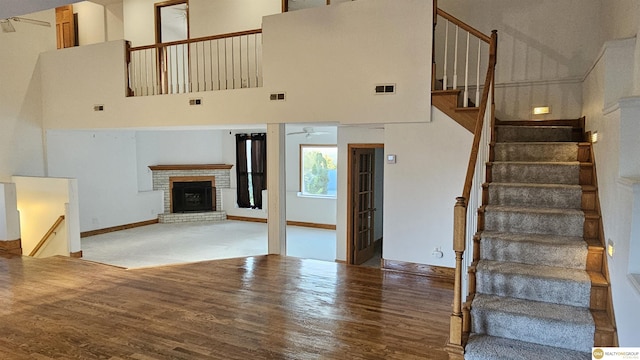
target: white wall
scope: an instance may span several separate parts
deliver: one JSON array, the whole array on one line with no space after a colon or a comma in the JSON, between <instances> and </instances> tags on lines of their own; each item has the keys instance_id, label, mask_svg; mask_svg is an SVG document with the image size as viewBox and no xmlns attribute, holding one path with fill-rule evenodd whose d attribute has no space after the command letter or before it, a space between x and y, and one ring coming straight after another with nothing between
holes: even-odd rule
<instances>
[{"instance_id":1,"label":"white wall","mask_svg":"<svg viewBox=\"0 0 640 360\"><path fill-rule=\"evenodd\" d=\"M396 1L380 0L347 2L336 6L326 6L264 17L263 22L263 53L264 87L269 92L287 92L287 101L278 103L278 121L289 122L338 122L343 124L364 123L421 122L429 121L431 58L431 1L409 0ZM395 95L374 95L374 86L380 83L396 83Z\"/></svg>"},{"instance_id":2,"label":"white wall","mask_svg":"<svg viewBox=\"0 0 640 360\"><path fill-rule=\"evenodd\" d=\"M20 239L20 224L19 213L17 209L17 200L16 187L14 183L0 183L0 241L11 241Z\"/></svg>"},{"instance_id":3,"label":"white wall","mask_svg":"<svg viewBox=\"0 0 640 360\"><path fill-rule=\"evenodd\" d=\"M497 116L503 120L532 118L531 111L533 106L548 105L552 106L552 114L535 118L578 118L581 113L581 80L597 55L603 40L602 30L599 25L602 9L611 3L595 0L523 1L512 1L492 0L479 2L470 0L450 0L438 2L439 7L486 34L494 29L498 29L498 54L496 72L496 96Z\"/></svg>"},{"instance_id":4,"label":"white wall","mask_svg":"<svg viewBox=\"0 0 640 360\"><path fill-rule=\"evenodd\" d=\"M385 154L397 154L397 164L385 164L384 195L384 230L383 253L385 259L450 267L455 267L454 254L451 247L453 236L453 209L456 197L461 195L473 135L437 110L432 111L433 122L428 124L385 125ZM430 256L435 248L441 248L446 254L440 259Z\"/></svg>"},{"instance_id":5,"label":"white wall","mask_svg":"<svg viewBox=\"0 0 640 360\"><path fill-rule=\"evenodd\" d=\"M595 159L597 167L599 197L601 206L605 239L613 241L615 250L613 257L608 257L608 262L619 341L621 346L637 346L637 325L640 321L640 316L637 309L640 304L640 289L634 287L628 276L630 272L638 271L637 263L640 258L640 243L637 234L640 223L640 188L637 183L640 176L640 162L637 155L640 151L640 126L638 122L640 115L640 98L624 98L632 93L632 82L639 83L638 79L633 77L633 54L637 45L634 39L607 42L592 69L588 74L583 85L584 89L584 109L587 131L598 131L598 142L594 144Z\"/></svg>"},{"instance_id":6,"label":"white wall","mask_svg":"<svg viewBox=\"0 0 640 360\"><path fill-rule=\"evenodd\" d=\"M384 129L361 127L340 127L338 135L339 152L337 222L336 240L337 260L346 260L347 218L347 144L361 144L384 143L384 154L396 154L397 164L384 164L383 245L383 257L388 260L418 263L452 268L455 264L451 243L453 236L453 209L455 198L461 194L472 138L469 132L437 110L433 110L431 123L419 124L385 124ZM433 258L430 253L438 246L446 253L443 259Z\"/></svg>"},{"instance_id":7,"label":"white wall","mask_svg":"<svg viewBox=\"0 0 640 360\"><path fill-rule=\"evenodd\" d=\"M55 28L30 25L25 23L13 22L16 32L10 33L0 32L0 48L5 50L0 52L0 78L2 82L0 89L0 123L2 127L0 134L0 181L9 182L11 175L19 174L26 175L44 175L44 167L41 124L42 111L41 100L41 85L39 63L39 53L56 48ZM55 23L55 14L51 11L46 11L34 14L28 14L29 18Z\"/></svg>"},{"instance_id":8,"label":"white wall","mask_svg":"<svg viewBox=\"0 0 640 360\"><path fill-rule=\"evenodd\" d=\"M162 192L158 191L139 192L137 179L136 134L132 131L62 131L48 130L47 135L47 151L50 177L69 177L78 179L78 193L80 213L80 231L88 231L153 219L163 212Z\"/></svg>"},{"instance_id":9,"label":"white wall","mask_svg":"<svg viewBox=\"0 0 640 360\"><path fill-rule=\"evenodd\" d=\"M281 12L281 0L218 0L214 1L208 0L190 0L189 3L190 10L191 38L194 38L262 28L262 17L273 14L277 14Z\"/></svg>"},{"instance_id":10,"label":"white wall","mask_svg":"<svg viewBox=\"0 0 640 360\"><path fill-rule=\"evenodd\" d=\"M104 6L88 1L85 1L73 4L74 13L78 13L78 43L80 46L103 42L106 41L105 8Z\"/></svg>"},{"instance_id":11,"label":"white wall","mask_svg":"<svg viewBox=\"0 0 640 360\"><path fill-rule=\"evenodd\" d=\"M362 123L420 122L429 121L430 47L429 15L430 5L418 0L403 0L401 4L387 0L370 0L323 7L266 17L263 36L263 55L264 87L227 91L217 91L175 95L125 98L124 43L115 41L42 54L43 117L46 128L135 128L153 126L185 126L259 124L275 122ZM397 93L393 95L373 95L374 84L392 82L397 84ZM269 102L269 91L287 91L287 101ZM189 107L189 97L202 97L203 105ZM105 112L93 112L94 104L104 104Z\"/></svg>"},{"instance_id":12,"label":"white wall","mask_svg":"<svg viewBox=\"0 0 640 360\"><path fill-rule=\"evenodd\" d=\"M120 40L124 38L124 25L123 2L115 2L117 3L109 4L105 5L105 13L107 33L106 36L106 41Z\"/></svg>"},{"instance_id":13,"label":"white wall","mask_svg":"<svg viewBox=\"0 0 640 360\"><path fill-rule=\"evenodd\" d=\"M223 164L223 145L222 140L223 130L167 130L165 131L137 131L135 135L136 139L136 151L138 182L138 191L149 191L153 190L152 173L148 166L154 165L179 164Z\"/></svg>"},{"instance_id":14,"label":"white wall","mask_svg":"<svg viewBox=\"0 0 640 360\"><path fill-rule=\"evenodd\" d=\"M297 134L287 135L285 140L286 156L286 176L287 220L292 221L310 222L312 223L334 225L336 224L336 199L328 198L316 198L299 196L300 188L300 144L311 145L316 144L333 145L337 145L337 128L334 126L311 126L315 131L328 133L324 134L313 135L307 138L304 134ZM303 126L287 124L285 133L289 133L302 131Z\"/></svg>"},{"instance_id":15,"label":"white wall","mask_svg":"<svg viewBox=\"0 0 640 360\"><path fill-rule=\"evenodd\" d=\"M193 38L261 28L262 16L278 13L281 11L281 0L189 0L190 37ZM154 6L158 1L154 0L124 0L123 6L124 26L124 38L132 43L133 47L147 45L155 43Z\"/></svg>"}]
</instances>

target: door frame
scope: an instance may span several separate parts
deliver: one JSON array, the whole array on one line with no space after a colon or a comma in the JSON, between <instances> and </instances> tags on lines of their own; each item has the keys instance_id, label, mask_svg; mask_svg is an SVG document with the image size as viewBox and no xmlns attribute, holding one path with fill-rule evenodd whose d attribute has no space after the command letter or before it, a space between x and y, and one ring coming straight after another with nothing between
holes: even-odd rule
<instances>
[{"instance_id":1,"label":"door frame","mask_svg":"<svg viewBox=\"0 0 640 360\"><path fill-rule=\"evenodd\" d=\"M187 20L187 39L190 39L190 30L189 7L189 0L168 0L160 2L154 4L154 14L155 36L155 44L161 43L161 8L171 6L182 4L187 4L186 22Z\"/></svg>"},{"instance_id":2,"label":"door frame","mask_svg":"<svg viewBox=\"0 0 640 360\"><path fill-rule=\"evenodd\" d=\"M155 40L156 45L161 43L162 33L161 28L162 30L161 12L162 8L172 6L183 4L186 4L187 8L186 16L187 36L187 43L188 79L184 79L187 84L191 79L191 70L190 66L191 62L190 51L190 46L188 42L190 35L189 0L167 0L154 4L154 18ZM156 64L158 76L158 84L161 94L169 94L168 73L166 69L167 63L166 55L167 47L156 47Z\"/></svg>"},{"instance_id":3,"label":"door frame","mask_svg":"<svg viewBox=\"0 0 640 360\"><path fill-rule=\"evenodd\" d=\"M347 220L347 232L346 236L347 246L347 264L354 264L354 251L355 247L353 229L353 187L352 187L354 179L353 165L355 160L353 156L353 150L357 149L384 148L384 143L351 143L347 145Z\"/></svg>"}]
</instances>

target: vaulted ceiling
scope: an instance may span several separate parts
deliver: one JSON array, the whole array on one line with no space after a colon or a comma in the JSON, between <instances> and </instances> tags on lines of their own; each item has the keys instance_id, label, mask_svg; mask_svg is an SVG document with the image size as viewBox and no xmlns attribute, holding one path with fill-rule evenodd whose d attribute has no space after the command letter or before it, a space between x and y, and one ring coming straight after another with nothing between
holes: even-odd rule
<instances>
[{"instance_id":1,"label":"vaulted ceiling","mask_svg":"<svg viewBox=\"0 0 640 360\"><path fill-rule=\"evenodd\" d=\"M0 6L0 19L4 19L15 16L21 16L35 12L54 8L59 6L76 2L80 0L2 0ZM93 0L92 2L104 5L123 1L121 0Z\"/></svg>"}]
</instances>

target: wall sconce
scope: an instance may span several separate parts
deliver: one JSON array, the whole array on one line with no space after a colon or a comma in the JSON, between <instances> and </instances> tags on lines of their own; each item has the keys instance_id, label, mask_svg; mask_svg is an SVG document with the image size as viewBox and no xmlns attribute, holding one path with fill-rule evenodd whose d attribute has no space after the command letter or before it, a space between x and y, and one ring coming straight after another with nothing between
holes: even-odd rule
<instances>
[{"instance_id":1,"label":"wall sconce","mask_svg":"<svg viewBox=\"0 0 640 360\"><path fill-rule=\"evenodd\" d=\"M607 255L608 253L609 257L613 257L614 251L614 244L612 240L610 239L608 239L607 246Z\"/></svg>"},{"instance_id":2,"label":"wall sconce","mask_svg":"<svg viewBox=\"0 0 640 360\"><path fill-rule=\"evenodd\" d=\"M593 133L592 131L591 138L591 142L593 143L597 143L598 139L598 133L599 132L595 131Z\"/></svg>"},{"instance_id":3,"label":"wall sconce","mask_svg":"<svg viewBox=\"0 0 640 360\"><path fill-rule=\"evenodd\" d=\"M548 106L543 106L539 107L534 107L533 110L533 114L535 115L539 115L550 114L551 112L550 107Z\"/></svg>"}]
</instances>

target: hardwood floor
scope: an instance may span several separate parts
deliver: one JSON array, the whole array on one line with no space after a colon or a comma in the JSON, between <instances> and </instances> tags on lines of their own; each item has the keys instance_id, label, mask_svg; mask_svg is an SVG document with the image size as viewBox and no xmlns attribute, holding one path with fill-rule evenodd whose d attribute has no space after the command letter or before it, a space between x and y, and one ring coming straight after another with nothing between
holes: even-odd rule
<instances>
[{"instance_id":1,"label":"hardwood floor","mask_svg":"<svg viewBox=\"0 0 640 360\"><path fill-rule=\"evenodd\" d=\"M334 263L275 256L250 257L134 270L126 270L77 259L58 257L43 259L5 255L0 257L0 352L2 359L332 359L447 359L443 348L448 332L448 319L452 294L451 285L417 276Z\"/></svg>"}]
</instances>

